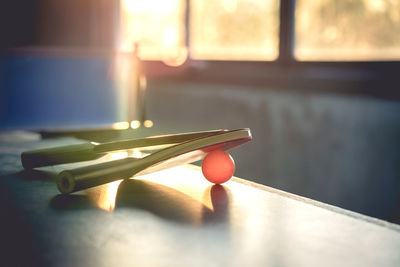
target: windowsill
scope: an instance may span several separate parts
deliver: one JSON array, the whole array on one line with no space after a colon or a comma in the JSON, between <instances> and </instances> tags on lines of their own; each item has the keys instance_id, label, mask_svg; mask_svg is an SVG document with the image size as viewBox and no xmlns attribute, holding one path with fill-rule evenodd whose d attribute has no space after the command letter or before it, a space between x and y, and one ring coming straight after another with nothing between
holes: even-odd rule
<instances>
[{"instance_id":1,"label":"windowsill","mask_svg":"<svg viewBox=\"0 0 400 267\"><path fill-rule=\"evenodd\" d=\"M262 89L269 88L278 88L294 90L343 93L358 94L366 94L379 97L400 99L400 92L398 88L400 77L396 74L396 70L400 68L400 62L294 62L291 64L283 64L279 62L239 62L217 61L189 61L184 64L184 66L177 68L173 74L166 76L152 77L158 81L176 81L202 83L230 84L234 85L249 86ZM151 70L153 66L159 66L160 63L150 62L145 62L146 68Z\"/></svg>"},{"instance_id":2,"label":"windowsill","mask_svg":"<svg viewBox=\"0 0 400 267\"><path fill-rule=\"evenodd\" d=\"M338 93L351 93L370 94L382 97L400 99L400 91L398 87L400 80L398 73L400 66L400 61L340 62L312 62L289 60L279 60L268 62L252 61L201 61L187 60L183 65L176 67L167 66L161 61L143 61L143 70L149 79L164 81L181 81L203 83L213 83L252 86L258 88L272 87L285 89L302 90L332 91ZM112 59L116 51L110 48L94 47L46 47L35 46L31 47L22 47L3 50L1 54L12 55L56 57L105 58Z\"/></svg>"}]
</instances>

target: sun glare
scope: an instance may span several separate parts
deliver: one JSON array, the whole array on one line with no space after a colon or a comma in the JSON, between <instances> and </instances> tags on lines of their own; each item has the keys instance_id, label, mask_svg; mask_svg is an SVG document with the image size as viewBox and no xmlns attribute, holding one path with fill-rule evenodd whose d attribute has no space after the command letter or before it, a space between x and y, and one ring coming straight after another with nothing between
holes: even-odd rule
<instances>
[{"instance_id":1,"label":"sun glare","mask_svg":"<svg viewBox=\"0 0 400 267\"><path fill-rule=\"evenodd\" d=\"M140 127L141 124L139 120L133 120L135 121L131 121L131 127L132 129L136 129Z\"/></svg>"},{"instance_id":2,"label":"sun glare","mask_svg":"<svg viewBox=\"0 0 400 267\"><path fill-rule=\"evenodd\" d=\"M96 206L102 210L109 212L112 212L115 208L116 195L117 195L119 184L123 181L121 180L117 181L115 181L104 185L86 190L86 193Z\"/></svg>"},{"instance_id":3,"label":"sun glare","mask_svg":"<svg viewBox=\"0 0 400 267\"><path fill-rule=\"evenodd\" d=\"M150 128L153 127L154 124L153 121L149 120L145 120L143 124L146 128Z\"/></svg>"},{"instance_id":4,"label":"sun glare","mask_svg":"<svg viewBox=\"0 0 400 267\"><path fill-rule=\"evenodd\" d=\"M176 0L151 0L147 1L129 0L121 0L121 23L120 50L126 52L130 52L134 49L133 44L138 43L140 47L139 58L146 60L161 60L173 58L180 56L186 51L185 44L184 14L185 8L184 1Z\"/></svg>"},{"instance_id":5,"label":"sun glare","mask_svg":"<svg viewBox=\"0 0 400 267\"><path fill-rule=\"evenodd\" d=\"M129 122L125 122L127 121L123 122L117 122L112 124L112 129L119 130L123 130L128 129L130 125L129 126Z\"/></svg>"}]
</instances>

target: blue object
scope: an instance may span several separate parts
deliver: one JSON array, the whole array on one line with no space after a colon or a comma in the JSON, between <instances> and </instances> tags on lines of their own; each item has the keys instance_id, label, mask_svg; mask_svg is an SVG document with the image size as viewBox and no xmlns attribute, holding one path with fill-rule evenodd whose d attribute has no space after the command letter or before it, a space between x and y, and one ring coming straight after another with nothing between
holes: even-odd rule
<instances>
[{"instance_id":1,"label":"blue object","mask_svg":"<svg viewBox=\"0 0 400 267\"><path fill-rule=\"evenodd\" d=\"M108 75L110 63L110 59L104 58L60 57L9 55L0 57L0 129L27 128L57 128L86 126L107 124L118 121L117 102L117 95L113 85L113 81Z\"/></svg>"}]
</instances>

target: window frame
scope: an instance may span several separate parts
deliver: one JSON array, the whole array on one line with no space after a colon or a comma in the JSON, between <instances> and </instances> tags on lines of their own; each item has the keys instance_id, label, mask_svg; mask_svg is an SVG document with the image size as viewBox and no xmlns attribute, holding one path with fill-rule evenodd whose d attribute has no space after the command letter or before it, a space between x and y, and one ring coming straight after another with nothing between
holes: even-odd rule
<instances>
[{"instance_id":1,"label":"window frame","mask_svg":"<svg viewBox=\"0 0 400 267\"><path fill-rule=\"evenodd\" d=\"M349 93L359 93L391 98L400 98L400 76L396 70L400 70L400 60L389 61L298 61L294 56L294 43L295 12L296 0L280 0L279 31L279 43L278 58L273 61L201 60L188 59L184 65L176 68L175 74L161 78L162 80L185 81L190 81L202 83L216 83L252 86L257 88L298 89L310 91L327 91ZM189 21L190 11L190 0L186 0L186 12L185 21L186 35L185 39L187 47L190 47ZM150 68L156 65L161 68L160 64L154 62L144 61L144 65Z\"/></svg>"},{"instance_id":2,"label":"window frame","mask_svg":"<svg viewBox=\"0 0 400 267\"><path fill-rule=\"evenodd\" d=\"M278 59L271 61L246 61L232 60L228 61L210 60L196 60L188 58L184 64L178 67L168 66L161 61L149 61L143 60L142 65L145 74L152 80L193 82L209 84L215 83L231 85L242 85L248 88L261 89L285 89L301 91L307 91L367 94L394 99L400 99L400 60L384 61L299 61L294 58L294 25L296 0L280 0ZM87 46L80 47L62 46L44 46L36 44L32 46L22 46L8 49L0 48L0 55L16 54L48 56L75 57L98 57L112 59L117 52L117 44L119 32L120 0L115 0L109 4L110 8L106 9L105 13L98 13L95 5L92 14L99 18L108 17L105 27L92 22L91 31L98 32L99 29L109 28L110 36L114 36L114 44L109 43L101 48L96 45L102 40L97 37ZM190 0L181 0L186 2L186 9L184 21L186 30L185 39L186 46L190 47L189 25L190 21Z\"/></svg>"}]
</instances>

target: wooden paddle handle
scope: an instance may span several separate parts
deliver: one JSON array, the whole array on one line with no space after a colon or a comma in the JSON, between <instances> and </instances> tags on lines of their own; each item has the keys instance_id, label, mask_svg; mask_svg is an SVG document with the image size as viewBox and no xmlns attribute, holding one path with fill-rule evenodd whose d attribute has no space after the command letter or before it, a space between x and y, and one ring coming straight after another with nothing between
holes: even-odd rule
<instances>
[{"instance_id":1,"label":"wooden paddle handle","mask_svg":"<svg viewBox=\"0 0 400 267\"><path fill-rule=\"evenodd\" d=\"M89 142L75 145L71 145L60 147L51 148L26 151L21 154L21 161L24 169L29 169L46 166L53 165L76 162L79 161L84 161L96 159L100 157L104 154L93 151L95 144Z\"/></svg>"},{"instance_id":2,"label":"wooden paddle handle","mask_svg":"<svg viewBox=\"0 0 400 267\"><path fill-rule=\"evenodd\" d=\"M139 170L139 167L135 169L137 159L133 158L126 158L124 159L116 160L108 162L87 166L70 170L65 170L58 174L57 179L57 187L61 193L70 193L81 190L97 186L118 180L125 179L130 177Z\"/></svg>"}]
</instances>

